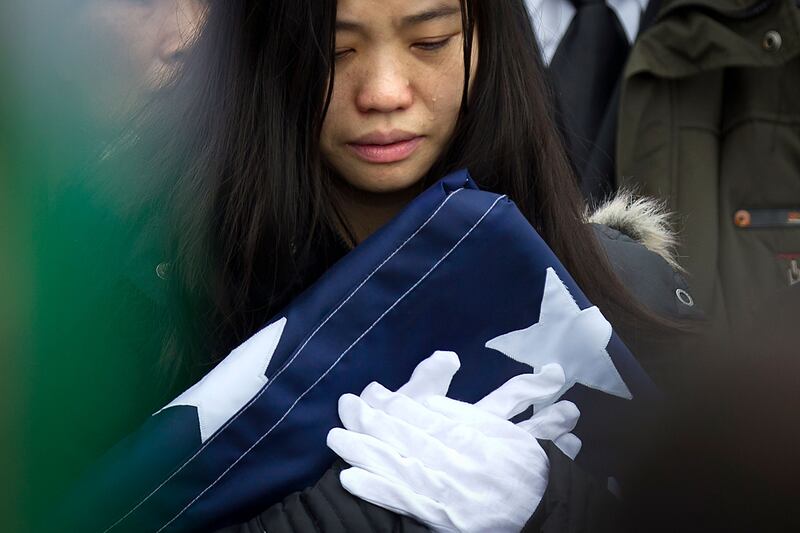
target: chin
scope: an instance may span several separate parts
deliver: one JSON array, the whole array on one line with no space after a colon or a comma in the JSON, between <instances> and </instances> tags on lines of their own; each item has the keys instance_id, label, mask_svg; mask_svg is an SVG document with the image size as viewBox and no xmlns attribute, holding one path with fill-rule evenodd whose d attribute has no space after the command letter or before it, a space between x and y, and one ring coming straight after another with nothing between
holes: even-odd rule
<instances>
[{"instance_id":1,"label":"chin","mask_svg":"<svg viewBox=\"0 0 800 533\"><path fill-rule=\"evenodd\" d=\"M429 166L420 165L410 161L394 164L372 164L360 162L352 167L347 173L342 173L344 181L356 189L367 193L378 194L389 194L406 190L418 184L424 176Z\"/></svg>"}]
</instances>

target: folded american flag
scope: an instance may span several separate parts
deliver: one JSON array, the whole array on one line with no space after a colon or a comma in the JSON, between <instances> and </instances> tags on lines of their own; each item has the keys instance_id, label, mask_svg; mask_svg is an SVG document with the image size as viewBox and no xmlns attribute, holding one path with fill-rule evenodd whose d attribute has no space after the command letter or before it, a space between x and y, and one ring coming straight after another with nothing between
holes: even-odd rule
<instances>
[{"instance_id":1,"label":"folded american flag","mask_svg":"<svg viewBox=\"0 0 800 533\"><path fill-rule=\"evenodd\" d=\"M76 489L66 506L81 513L72 520L71 530L113 532L166 532L211 530L245 520L294 491L313 484L336 459L325 443L328 430L338 425L337 399L346 392L358 393L373 380L395 389L406 381L417 364L438 349L458 352L462 365L450 388L450 396L473 403L513 376L556 361L566 372L565 398L576 403L582 414L575 432L584 443L577 461L604 481L620 469L623 459L617 439L631 418L656 394L650 381L596 307L592 306L541 238L507 197L478 190L465 170L446 177L413 201L400 215L342 259L262 330L218 365L207 377L150 418L139 430L112 450Z\"/></svg>"}]
</instances>

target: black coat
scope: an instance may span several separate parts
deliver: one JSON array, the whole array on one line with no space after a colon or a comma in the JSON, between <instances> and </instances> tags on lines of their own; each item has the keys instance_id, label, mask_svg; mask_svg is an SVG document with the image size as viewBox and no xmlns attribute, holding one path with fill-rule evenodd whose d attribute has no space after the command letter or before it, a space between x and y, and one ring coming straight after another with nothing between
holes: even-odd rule
<instances>
[{"instance_id":1,"label":"black coat","mask_svg":"<svg viewBox=\"0 0 800 533\"><path fill-rule=\"evenodd\" d=\"M401 516L350 495L339 482L339 473L349 465L339 461L312 487L289 496L282 502L271 507L245 524L225 528L216 533L357 533L361 532L402 533L421 533L429 530L412 518ZM594 533L617 532L624 527L620 506L616 499L550 442L541 442L550 462L550 482L539 506L521 533Z\"/></svg>"}]
</instances>

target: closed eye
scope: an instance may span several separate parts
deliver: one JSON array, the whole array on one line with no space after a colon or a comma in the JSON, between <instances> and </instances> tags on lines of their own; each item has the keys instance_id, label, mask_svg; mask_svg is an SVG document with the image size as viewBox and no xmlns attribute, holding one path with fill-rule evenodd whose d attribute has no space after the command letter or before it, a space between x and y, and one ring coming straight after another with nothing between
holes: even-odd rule
<instances>
[{"instance_id":1,"label":"closed eye","mask_svg":"<svg viewBox=\"0 0 800 533\"><path fill-rule=\"evenodd\" d=\"M335 51L335 56L334 56L336 60L342 59L348 56L355 51L352 49L341 49Z\"/></svg>"},{"instance_id":2,"label":"closed eye","mask_svg":"<svg viewBox=\"0 0 800 533\"><path fill-rule=\"evenodd\" d=\"M449 44L453 37L454 36L450 36L446 38L433 41L425 41L414 43L412 46L417 49L425 51L435 51L443 48Z\"/></svg>"}]
</instances>

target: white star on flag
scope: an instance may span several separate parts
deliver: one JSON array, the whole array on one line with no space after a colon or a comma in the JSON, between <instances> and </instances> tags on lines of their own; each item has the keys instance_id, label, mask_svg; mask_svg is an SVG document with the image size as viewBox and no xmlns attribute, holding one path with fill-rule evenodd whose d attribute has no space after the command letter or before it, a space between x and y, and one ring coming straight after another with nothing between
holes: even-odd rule
<instances>
[{"instance_id":1,"label":"white star on flag","mask_svg":"<svg viewBox=\"0 0 800 533\"><path fill-rule=\"evenodd\" d=\"M486 347L496 350L517 361L538 369L549 363L557 363L563 367L566 378L566 384L558 396L564 393L576 383L625 399L632 399L632 395L616 368L606 349L612 335L612 327L596 306L581 310L562 281L552 268L548 268L541 304L539 322L527 328L502 335L487 342Z\"/></svg>"},{"instance_id":2,"label":"white star on flag","mask_svg":"<svg viewBox=\"0 0 800 533\"><path fill-rule=\"evenodd\" d=\"M266 371L280 340L287 320L283 318L258 332L234 350L209 373L198 382L156 413L157 414L165 409L179 405L196 407L201 437L201 442L205 442L221 427L240 411L262 388L267 382Z\"/></svg>"}]
</instances>

